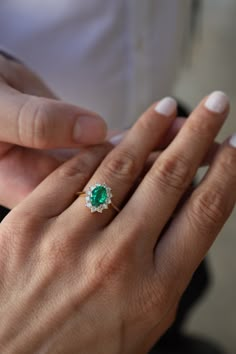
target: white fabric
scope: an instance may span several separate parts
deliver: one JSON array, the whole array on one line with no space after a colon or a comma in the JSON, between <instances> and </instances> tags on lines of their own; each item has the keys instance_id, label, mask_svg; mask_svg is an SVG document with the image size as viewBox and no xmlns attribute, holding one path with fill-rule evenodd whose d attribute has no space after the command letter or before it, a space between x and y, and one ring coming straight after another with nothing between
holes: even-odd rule
<instances>
[{"instance_id":1,"label":"white fabric","mask_svg":"<svg viewBox=\"0 0 236 354\"><path fill-rule=\"evenodd\" d=\"M171 93L171 86L179 67L184 42L187 34L191 0L13 0L0 0L0 46L20 58L40 75L59 96L68 101L94 110L102 115L108 122L111 128L123 128L131 125L141 112L154 100Z\"/></svg>"}]
</instances>

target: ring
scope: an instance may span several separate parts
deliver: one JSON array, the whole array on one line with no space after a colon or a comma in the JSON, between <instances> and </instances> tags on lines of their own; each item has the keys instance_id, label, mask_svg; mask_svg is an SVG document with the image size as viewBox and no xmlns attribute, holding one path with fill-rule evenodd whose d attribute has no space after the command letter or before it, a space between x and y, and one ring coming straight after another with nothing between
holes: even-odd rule
<instances>
[{"instance_id":1,"label":"ring","mask_svg":"<svg viewBox=\"0 0 236 354\"><path fill-rule=\"evenodd\" d=\"M85 195L86 197L86 207L88 207L92 213L96 212L101 213L111 205L117 212L120 212L119 208L114 205L111 199L112 199L113 195L112 194L111 188L109 187L104 183L102 184L96 183L96 184L89 187L88 191L83 191L75 193L80 196Z\"/></svg>"}]
</instances>

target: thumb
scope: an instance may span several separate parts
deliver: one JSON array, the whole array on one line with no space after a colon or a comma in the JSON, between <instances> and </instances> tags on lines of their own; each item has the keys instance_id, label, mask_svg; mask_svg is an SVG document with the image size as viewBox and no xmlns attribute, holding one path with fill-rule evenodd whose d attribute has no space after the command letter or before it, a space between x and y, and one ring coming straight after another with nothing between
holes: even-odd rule
<instances>
[{"instance_id":1,"label":"thumb","mask_svg":"<svg viewBox=\"0 0 236 354\"><path fill-rule=\"evenodd\" d=\"M22 63L14 60L5 53L0 52L0 141L36 148L78 147L78 145L99 143L104 140L106 133L106 123L96 114L78 107L58 101L54 94L40 78L32 71Z\"/></svg>"},{"instance_id":2,"label":"thumb","mask_svg":"<svg viewBox=\"0 0 236 354\"><path fill-rule=\"evenodd\" d=\"M104 121L101 117L94 113L79 107L59 101L55 99L34 96L22 93L10 86L2 79L0 82L0 141L17 144L18 145L42 149L64 147L78 147L78 145L83 145L96 144L101 142L105 139L106 133L106 125Z\"/></svg>"}]
</instances>

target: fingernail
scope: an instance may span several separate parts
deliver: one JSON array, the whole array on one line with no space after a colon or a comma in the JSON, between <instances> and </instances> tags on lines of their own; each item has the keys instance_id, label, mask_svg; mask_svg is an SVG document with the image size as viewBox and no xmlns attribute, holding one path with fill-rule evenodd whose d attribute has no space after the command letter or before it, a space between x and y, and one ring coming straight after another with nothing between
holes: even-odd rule
<instances>
[{"instance_id":1,"label":"fingernail","mask_svg":"<svg viewBox=\"0 0 236 354\"><path fill-rule=\"evenodd\" d=\"M125 133L122 133L114 136L109 140L111 144L113 144L115 146L119 144L123 139L125 135Z\"/></svg>"},{"instance_id":2,"label":"fingernail","mask_svg":"<svg viewBox=\"0 0 236 354\"><path fill-rule=\"evenodd\" d=\"M229 142L229 143L232 147L236 148L236 134L233 134L230 139Z\"/></svg>"},{"instance_id":3,"label":"fingernail","mask_svg":"<svg viewBox=\"0 0 236 354\"><path fill-rule=\"evenodd\" d=\"M215 91L208 97L205 103L205 107L212 112L221 114L225 111L229 104L229 99L225 93L221 91Z\"/></svg>"},{"instance_id":4,"label":"fingernail","mask_svg":"<svg viewBox=\"0 0 236 354\"><path fill-rule=\"evenodd\" d=\"M76 143L91 143L95 142L95 143L102 139L104 139L106 132L106 127L105 123L100 117L86 116L82 116L77 119L77 120L74 126L73 133L73 137Z\"/></svg>"},{"instance_id":5,"label":"fingernail","mask_svg":"<svg viewBox=\"0 0 236 354\"><path fill-rule=\"evenodd\" d=\"M159 114L166 116L170 116L174 114L176 112L177 108L177 104L176 100L171 97L166 97L159 101L155 108L155 111Z\"/></svg>"}]
</instances>

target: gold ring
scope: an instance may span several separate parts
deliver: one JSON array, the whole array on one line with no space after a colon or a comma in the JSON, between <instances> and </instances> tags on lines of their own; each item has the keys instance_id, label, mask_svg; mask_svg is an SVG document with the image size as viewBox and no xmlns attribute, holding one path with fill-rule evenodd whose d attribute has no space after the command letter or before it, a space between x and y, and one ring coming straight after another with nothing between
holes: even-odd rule
<instances>
[{"instance_id":1,"label":"gold ring","mask_svg":"<svg viewBox=\"0 0 236 354\"><path fill-rule=\"evenodd\" d=\"M117 206L113 204L112 200L112 196L113 197L111 188L109 187L104 183L102 184L96 183L96 184L89 187L88 191L84 191L78 192L75 194L81 196L86 196L86 204L84 205L90 209L91 213L97 212L101 213L111 205L116 212L120 212L120 210Z\"/></svg>"}]
</instances>

